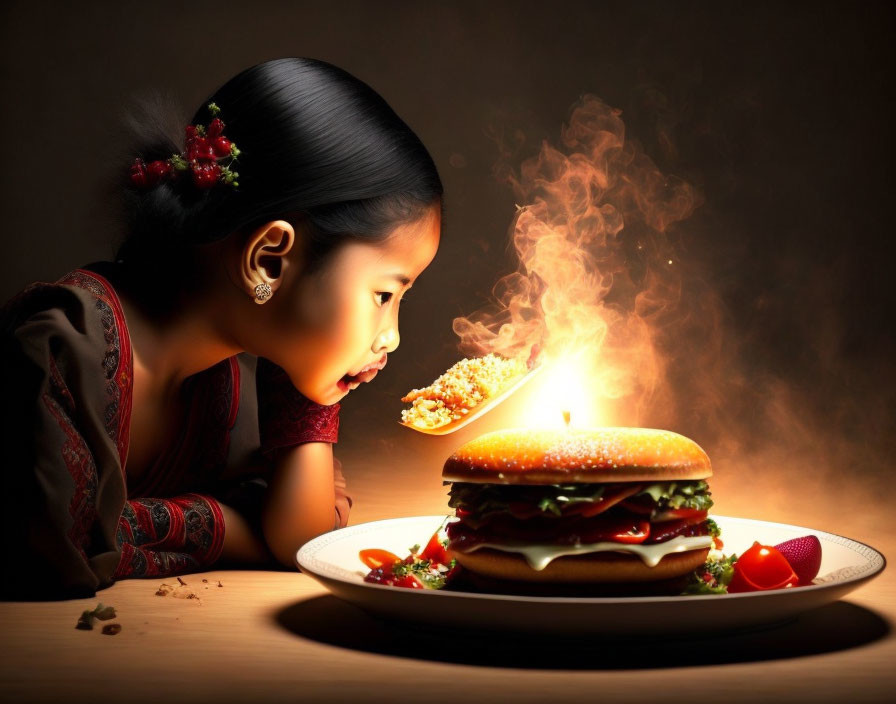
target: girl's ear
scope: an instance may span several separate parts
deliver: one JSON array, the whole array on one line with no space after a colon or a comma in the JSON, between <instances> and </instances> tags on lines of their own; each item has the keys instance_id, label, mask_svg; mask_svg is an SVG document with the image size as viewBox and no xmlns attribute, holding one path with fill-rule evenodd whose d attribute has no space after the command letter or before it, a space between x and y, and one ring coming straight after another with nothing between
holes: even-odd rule
<instances>
[{"instance_id":1,"label":"girl's ear","mask_svg":"<svg viewBox=\"0 0 896 704\"><path fill-rule=\"evenodd\" d=\"M258 303L263 303L271 294L277 290L282 282L284 271L290 263L286 255L294 248L296 236L292 225L282 219L266 223L255 230L246 241L240 255L240 284L248 294ZM261 286L263 292L265 284L271 288L265 295L258 296L258 287Z\"/></svg>"}]
</instances>

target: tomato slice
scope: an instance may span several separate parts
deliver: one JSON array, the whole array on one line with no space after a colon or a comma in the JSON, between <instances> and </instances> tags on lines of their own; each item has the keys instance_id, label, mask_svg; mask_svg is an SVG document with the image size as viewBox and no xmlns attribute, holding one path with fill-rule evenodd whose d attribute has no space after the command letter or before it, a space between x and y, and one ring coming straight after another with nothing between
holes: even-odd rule
<instances>
[{"instance_id":1,"label":"tomato slice","mask_svg":"<svg viewBox=\"0 0 896 704\"><path fill-rule=\"evenodd\" d=\"M650 534L651 527L649 521L641 519L620 518L611 522L604 522L593 526L590 530L586 529L581 532L582 543L615 542L626 544L639 544L645 542Z\"/></svg>"},{"instance_id":2,"label":"tomato slice","mask_svg":"<svg viewBox=\"0 0 896 704\"><path fill-rule=\"evenodd\" d=\"M762 545L755 541L753 545L743 553L734 564L734 573L728 588L728 593L737 593L755 591L763 591L798 586L799 580L793 569L784 556L775 547Z\"/></svg>"},{"instance_id":3,"label":"tomato slice","mask_svg":"<svg viewBox=\"0 0 896 704\"><path fill-rule=\"evenodd\" d=\"M359 557L363 563L371 569L375 569L385 565L390 565L401 561L401 558L391 552L381 549L372 548L359 551Z\"/></svg>"},{"instance_id":4,"label":"tomato slice","mask_svg":"<svg viewBox=\"0 0 896 704\"><path fill-rule=\"evenodd\" d=\"M653 518L653 522L661 522L669 520L676 520L681 519L694 518L699 516L704 520L708 512L702 509L686 508L679 508L677 509L666 509Z\"/></svg>"},{"instance_id":5,"label":"tomato slice","mask_svg":"<svg viewBox=\"0 0 896 704\"><path fill-rule=\"evenodd\" d=\"M706 518L706 512L702 511L690 517L664 521L660 522L651 522L651 533L648 543L654 543L664 542L679 535L683 535L706 534L700 527ZM689 528L699 528L701 532L696 533Z\"/></svg>"},{"instance_id":6,"label":"tomato slice","mask_svg":"<svg viewBox=\"0 0 896 704\"><path fill-rule=\"evenodd\" d=\"M437 530L432 536L423 550L419 555L420 559L429 560L435 564L442 564L446 565L450 562L451 558L439 540L439 531Z\"/></svg>"}]
</instances>

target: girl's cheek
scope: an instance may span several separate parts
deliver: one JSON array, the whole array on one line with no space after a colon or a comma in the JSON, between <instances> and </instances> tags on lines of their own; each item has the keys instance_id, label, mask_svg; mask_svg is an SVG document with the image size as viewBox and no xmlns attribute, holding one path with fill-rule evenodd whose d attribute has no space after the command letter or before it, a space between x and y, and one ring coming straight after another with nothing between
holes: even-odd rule
<instances>
[{"instance_id":1,"label":"girl's cheek","mask_svg":"<svg viewBox=\"0 0 896 704\"><path fill-rule=\"evenodd\" d=\"M340 352L358 355L358 340L364 338L371 325L370 318L369 304L359 293L354 295L342 297L336 304L329 307L326 318L318 318L319 324L328 330L328 336L334 345L339 345ZM365 301L368 305L365 309Z\"/></svg>"},{"instance_id":2,"label":"girl's cheek","mask_svg":"<svg viewBox=\"0 0 896 704\"><path fill-rule=\"evenodd\" d=\"M335 287L329 285L329 277L313 278L302 281L290 292L290 304L287 308L286 315L290 320L283 322L293 328L314 334L326 330L329 321L333 319L340 304L340 291Z\"/></svg>"}]
</instances>

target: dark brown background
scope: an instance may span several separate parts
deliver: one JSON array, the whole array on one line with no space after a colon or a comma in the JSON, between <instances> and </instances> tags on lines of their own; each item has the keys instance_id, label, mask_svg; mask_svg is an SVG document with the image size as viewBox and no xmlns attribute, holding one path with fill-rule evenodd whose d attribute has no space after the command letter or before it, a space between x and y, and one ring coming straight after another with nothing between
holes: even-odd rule
<instances>
[{"instance_id":1,"label":"dark brown background","mask_svg":"<svg viewBox=\"0 0 896 704\"><path fill-rule=\"evenodd\" d=\"M222 1L181 3L4 3L0 17L2 173L3 248L0 263L0 296L5 299L33 279L52 279L80 264L112 255L115 233L99 188L113 168L107 137L118 129L121 104L135 92L159 87L171 92L191 114L205 95L242 68L277 56L312 56L340 65L375 87L419 134L434 156L445 183L448 216L439 255L403 305L401 348L376 382L345 400L341 444L349 481L362 495L391 474L397 516L438 509L444 498L438 464L465 435L429 440L396 426L402 392L433 379L458 357L451 320L480 306L496 278L512 268L505 237L514 211L513 196L490 172L498 156L485 130L508 123L524 127L529 144L556 137L571 104L586 91L623 110L627 130L666 173L679 175L698 187L704 202L679 229L680 254L721 299L728 347L738 349L739 370L749 379L774 377L787 387L787 417L812 416L799 443L776 436L773 452L757 466L745 467L721 449L728 444L702 427L699 412L676 428L700 440L715 461L719 506L730 513L808 522L819 514L793 515L788 504L818 500L832 511L843 498L859 500L890 490L896 412L893 319L893 13L887 3L748 3L640 2L251 3ZM808 447L838 447L833 462L801 459ZM760 397L735 414L745 422L764 411ZM670 135L675 150L662 147L659 132Z\"/></svg>"}]
</instances>

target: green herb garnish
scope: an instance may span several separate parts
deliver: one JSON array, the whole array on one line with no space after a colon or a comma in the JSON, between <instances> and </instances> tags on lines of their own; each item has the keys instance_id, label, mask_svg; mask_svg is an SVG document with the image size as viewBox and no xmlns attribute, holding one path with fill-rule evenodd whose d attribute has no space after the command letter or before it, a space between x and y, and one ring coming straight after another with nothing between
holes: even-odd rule
<instances>
[{"instance_id":1,"label":"green herb garnish","mask_svg":"<svg viewBox=\"0 0 896 704\"><path fill-rule=\"evenodd\" d=\"M87 630L92 630L95 619L104 620L108 620L116 617L116 612L114 607L110 606L105 606L101 603L98 603L96 608L92 611L88 610L83 611L76 624L76 629Z\"/></svg>"},{"instance_id":2,"label":"green herb garnish","mask_svg":"<svg viewBox=\"0 0 896 704\"><path fill-rule=\"evenodd\" d=\"M726 594L728 586L733 576L734 570L733 566L737 560L737 555L733 554L727 557L723 556L717 559L710 559L702 566L698 568L688 576L688 582L681 594L685 595L714 594Z\"/></svg>"}]
</instances>

